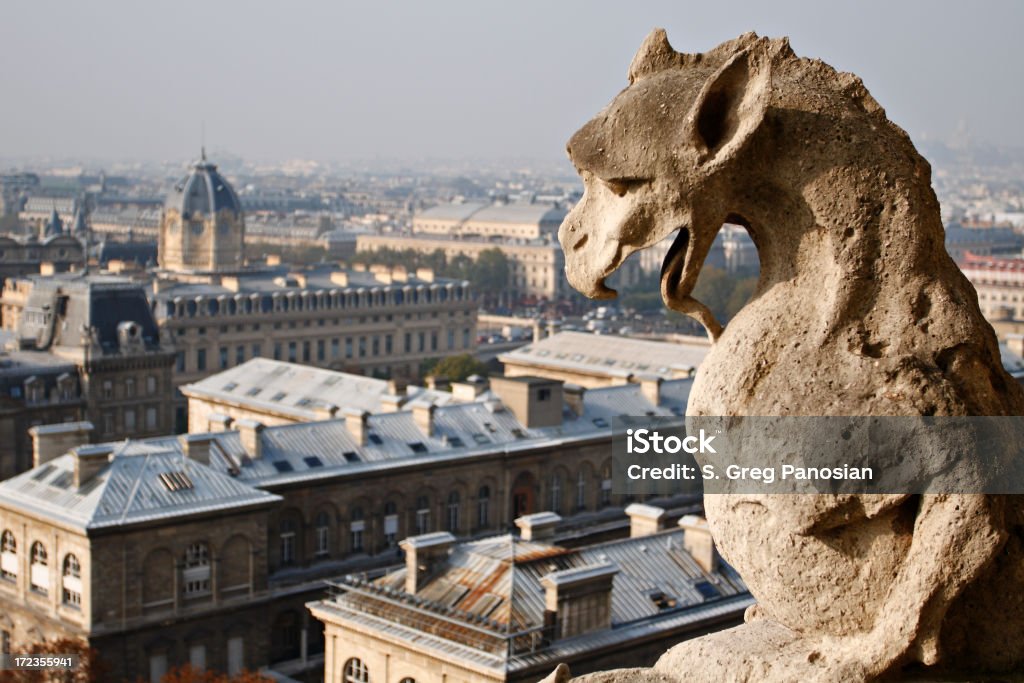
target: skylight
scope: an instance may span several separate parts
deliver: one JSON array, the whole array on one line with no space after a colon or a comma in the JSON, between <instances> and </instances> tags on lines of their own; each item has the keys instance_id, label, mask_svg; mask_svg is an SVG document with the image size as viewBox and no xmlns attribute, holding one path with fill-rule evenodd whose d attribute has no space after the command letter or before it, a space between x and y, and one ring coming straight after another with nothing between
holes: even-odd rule
<instances>
[{"instance_id":1,"label":"skylight","mask_svg":"<svg viewBox=\"0 0 1024 683\"><path fill-rule=\"evenodd\" d=\"M158 474L158 478L168 491L176 492L193 489L194 487L193 482L185 472L181 471L169 471Z\"/></svg>"}]
</instances>

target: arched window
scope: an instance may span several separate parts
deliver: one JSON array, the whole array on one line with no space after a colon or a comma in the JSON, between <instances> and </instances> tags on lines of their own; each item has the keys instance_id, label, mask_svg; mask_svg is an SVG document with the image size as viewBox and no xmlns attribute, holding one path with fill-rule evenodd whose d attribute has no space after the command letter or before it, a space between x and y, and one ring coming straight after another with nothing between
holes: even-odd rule
<instances>
[{"instance_id":1,"label":"arched window","mask_svg":"<svg viewBox=\"0 0 1024 683\"><path fill-rule=\"evenodd\" d=\"M601 506L609 506L611 501L612 479L611 466L606 464L602 469L601 478L600 502Z\"/></svg>"},{"instance_id":2,"label":"arched window","mask_svg":"<svg viewBox=\"0 0 1024 683\"><path fill-rule=\"evenodd\" d=\"M4 530L0 539L0 578L12 581L16 579L18 572L17 545L13 533L9 530Z\"/></svg>"},{"instance_id":3,"label":"arched window","mask_svg":"<svg viewBox=\"0 0 1024 683\"><path fill-rule=\"evenodd\" d=\"M400 680L399 683L416 683L415 679L411 677L405 677Z\"/></svg>"},{"instance_id":4,"label":"arched window","mask_svg":"<svg viewBox=\"0 0 1024 683\"><path fill-rule=\"evenodd\" d=\"M63 604L74 607L79 608L81 604L81 597L82 589L80 565L78 558L73 554L67 554L63 562L62 581L62 600Z\"/></svg>"},{"instance_id":5,"label":"arched window","mask_svg":"<svg viewBox=\"0 0 1024 683\"><path fill-rule=\"evenodd\" d=\"M343 683L369 683L369 678L368 669L365 663L357 658L351 658L345 662Z\"/></svg>"},{"instance_id":6,"label":"arched window","mask_svg":"<svg viewBox=\"0 0 1024 683\"><path fill-rule=\"evenodd\" d=\"M490 492L489 486L480 486L477 499L477 509L478 517L477 522L478 528L487 528L489 525L489 514Z\"/></svg>"},{"instance_id":7,"label":"arched window","mask_svg":"<svg viewBox=\"0 0 1024 683\"><path fill-rule=\"evenodd\" d=\"M576 507L581 510L586 508L586 480L585 473L581 470L578 475L576 489Z\"/></svg>"},{"instance_id":8,"label":"arched window","mask_svg":"<svg viewBox=\"0 0 1024 683\"><path fill-rule=\"evenodd\" d=\"M416 505L416 534L421 535L429 532L430 528L430 517L429 500L428 496L422 495L417 498Z\"/></svg>"},{"instance_id":9,"label":"arched window","mask_svg":"<svg viewBox=\"0 0 1024 683\"><path fill-rule=\"evenodd\" d=\"M189 597L207 594L210 590L210 565L208 544L202 542L191 544L186 550L184 560L183 581L185 596Z\"/></svg>"},{"instance_id":10,"label":"arched window","mask_svg":"<svg viewBox=\"0 0 1024 683\"><path fill-rule=\"evenodd\" d=\"M355 507L352 511L352 520L350 524L350 548L351 552L363 552L364 539L365 523L363 511L361 507Z\"/></svg>"},{"instance_id":11,"label":"arched window","mask_svg":"<svg viewBox=\"0 0 1024 683\"><path fill-rule=\"evenodd\" d=\"M556 473L552 475L550 492L551 492L550 510L557 514L561 514L562 490L561 474Z\"/></svg>"},{"instance_id":12,"label":"arched window","mask_svg":"<svg viewBox=\"0 0 1024 683\"><path fill-rule=\"evenodd\" d=\"M453 533L458 533L459 525L460 497L458 492L452 491L448 497L447 514L447 530Z\"/></svg>"},{"instance_id":13,"label":"arched window","mask_svg":"<svg viewBox=\"0 0 1024 683\"><path fill-rule=\"evenodd\" d=\"M393 502L388 501L384 507L384 535L387 548L395 547L397 543L398 527L398 522L397 505Z\"/></svg>"},{"instance_id":14,"label":"arched window","mask_svg":"<svg viewBox=\"0 0 1024 683\"><path fill-rule=\"evenodd\" d=\"M315 521L315 554L318 556L325 556L329 554L329 544L330 518L328 513L324 511L318 514Z\"/></svg>"},{"instance_id":15,"label":"arched window","mask_svg":"<svg viewBox=\"0 0 1024 683\"><path fill-rule=\"evenodd\" d=\"M49 579L48 558L46 549L41 542L35 542L31 547L30 556L31 560L30 579L30 586L32 590L42 594L48 593Z\"/></svg>"}]
</instances>

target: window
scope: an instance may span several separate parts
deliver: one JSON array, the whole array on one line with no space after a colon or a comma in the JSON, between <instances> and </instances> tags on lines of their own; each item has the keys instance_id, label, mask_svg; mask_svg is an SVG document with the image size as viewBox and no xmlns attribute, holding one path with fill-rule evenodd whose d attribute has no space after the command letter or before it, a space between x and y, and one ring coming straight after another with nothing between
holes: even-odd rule
<instances>
[{"instance_id":1,"label":"window","mask_svg":"<svg viewBox=\"0 0 1024 683\"><path fill-rule=\"evenodd\" d=\"M477 522L478 528L485 528L489 526L489 513L490 491L489 486L481 486L478 492L477 507Z\"/></svg>"},{"instance_id":2,"label":"window","mask_svg":"<svg viewBox=\"0 0 1024 683\"><path fill-rule=\"evenodd\" d=\"M176 353L176 372L185 372L185 355L184 351L180 351Z\"/></svg>"},{"instance_id":3,"label":"window","mask_svg":"<svg viewBox=\"0 0 1024 683\"><path fill-rule=\"evenodd\" d=\"M244 345L238 345L236 348L235 360L235 364L239 365L245 362L245 349Z\"/></svg>"},{"instance_id":4,"label":"window","mask_svg":"<svg viewBox=\"0 0 1024 683\"><path fill-rule=\"evenodd\" d=\"M337 338L333 338L331 341L331 359L337 359L340 354L340 340Z\"/></svg>"},{"instance_id":5,"label":"window","mask_svg":"<svg viewBox=\"0 0 1024 683\"><path fill-rule=\"evenodd\" d=\"M550 507L551 511L557 514L561 514L561 503L562 491L561 476L558 474L553 474L551 482L551 502Z\"/></svg>"},{"instance_id":6,"label":"window","mask_svg":"<svg viewBox=\"0 0 1024 683\"><path fill-rule=\"evenodd\" d=\"M430 519L429 500L427 496L419 496L417 500L415 518L416 535L421 535L429 532L430 524L429 517Z\"/></svg>"},{"instance_id":7,"label":"window","mask_svg":"<svg viewBox=\"0 0 1024 683\"><path fill-rule=\"evenodd\" d=\"M295 523L291 520L282 520L280 527L280 552L281 564L291 564L295 562Z\"/></svg>"},{"instance_id":8,"label":"window","mask_svg":"<svg viewBox=\"0 0 1024 683\"><path fill-rule=\"evenodd\" d=\"M17 545L13 534L10 530L5 530L0 538L0 578L10 581L14 581L17 577L18 571Z\"/></svg>"},{"instance_id":9,"label":"window","mask_svg":"<svg viewBox=\"0 0 1024 683\"><path fill-rule=\"evenodd\" d=\"M352 520L350 526L350 548L352 552L359 552L363 551L363 541L365 526L363 511L361 507L357 507L352 509Z\"/></svg>"},{"instance_id":10,"label":"window","mask_svg":"<svg viewBox=\"0 0 1024 683\"><path fill-rule=\"evenodd\" d=\"M158 428L158 410L154 407L148 407L146 410L146 426L147 430L154 430Z\"/></svg>"},{"instance_id":11,"label":"window","mask_svg":"<svg viewBox=\"0 0 1024 683\"><path fill-rule=\"evenodd\" d=\"M255 342L252 346L252 357L257 358L262 356L261 344Z\"/></svg>"},{"instance_id":12,"label":"window","mask_svg":"<svg viewBox=\"0 0 1024 683\"><path fill-rule=\"evenodd\" d=\"M205 371L207 369L206 354L206 349L197 349L196 356L196 360L197 370L201 371Z\"/></svg>"},{"instance_id":13,"label":"window","mask_svg":"<svg viewBox=\"0 0 1024 683\"><path fill-rule=\"evenodd\" d=\"M135 395L135 382L134 378L125 378L125 398L133 398Z\"/></svg>"},{"instance_id":14,"label":"window","mask_svg":"<svg viewBox=\"0 0 1024 683\"><path fill-rule=\"evenodd\" d=\"M343 683L369 683L369 678L367 665L357 658L351 658L345 663L344 672Z\"/></svg>"},{"instance_id":15,"label":"window","mask_svg":"<svg viewBox=\"0 0 1024 683\"><path fill-rule=\"evenodd\" d=\"M282 356L282 343L274 343L273 360L281 360Z\"/></svg>"},{"instance_id":16,"label":"window","mask_svg":"<svg viewBox=\"0 0 1024 683\"><path fill-rule=\"evenodd\" d=\"M583 510L586 506L586 484L584 472L580 471L577 481L576 490L576 504L577 508Z\"/></svg>"},{"instance_id":17,"label":"window","mask_svg":"<svg viewBox=\"0 0 1024 683\"><path fill-rule=\"evenodd\" d=\"M397 543L398 525L397 505L393 502L387 502L384 508L384 536L387 547L391 548L395 547Z\"/></svg>"},{"instance_id":18,"label":"window","mask_svg":"<svg viewBox=\"0 0 1024 683\"><path fill-rule=\"evenodd\" d=\"M76 556L72 554L68 554L64 559L62 577L62 598L63 604L77 608L81 607L81 593L82 587L80 571L80 564Z\"/></svg>"},{"instance_id":19,"label":"window","mask_svg":"<svg viewBox=\"0 0 1024 683\"><path fill-rule=\"evenodd\" d=\"M193 644L189 646L189 663L192 668L197 671L204 671L206 668L206 647L202 644Z\"/></svg>"},{"instance_id":20,"label":"window","mask_svg":"<svg viewBox=\"0 0 1024 683\"><path fill-rule=\"evenodd\" d=\"M229 351L227 346L223 346L219 348L219 365L220 369L227 369L229 365Z\"/></svg>"},{"instance_id":21,"label":"window","mask_svg":"<svg viewBox=\"0 0 1024 683\"><path fill-rule=\"evenodd\" d=\"M149 658L150 679L151 683L159 683L167 672L167 654L162 652L153 654Z\"/></svg>"},{"instance_id":22,"label":"window","mask_svg":"<svg viewBox=\"0 0 1024 683\"><path fill-rule=\"evenodd\" d=\"M460 498L458 492L453 492L448 496L447 517L448 526L447 530L453 533L458 533L459 527Z\"/></svg>"},{"instance_id":23,"label":"window","mask_svg":"<svg viewBox=\"0 0 1024 683\"><path fill-rule=\"evenodd\" d=\"M298 357L297 352L297 342L288 342L288 362L297 362Z\"/></svg>"},{"instance_id":24,"label":"window","mask_svg":"<svg viewBox=\"0 0 1024 683\"><path fill-rule=\"evenodd\" d=\"M320 363L326 360L326 344L325 340L321 339L317 341L317 359Z\"/></svg>"},{"instance_id":25,"label":"window","mask_svg":"<svg viewBox=\"0 0 1024 683\"><path fill-rule=\"evenodd\" d=\"M318 514L315 523L315 554L318 556L325 556L329 554L329 534L330 528L329 515L325 511Z\"/></svg>"},{"instance_id":26,"label":"window","mask_svg":"<svg viewBox=\"0 0 1024 683\"><path fill-rule=\"evenodd\" d=\"M9 631L3 630L0 634L0 654L7 655L11 654L11 635Z\"/></svg>"},{"instance_id":27,"label":"window","mask_svg":"<svg viewBox=\"0 0 1024 683\"><path fill-rule=\"evenodd\" d=\"M305 341L303 344L303 362L309 363L311 359L311 345L309 341Z\"/></svg>"},{"instance_id":28,"label":"window","mask_svg":"<svg viewBox=\"0 0 1024 683\"><path fill-rule=\"evenodd\" d=\"M48 594L49 578L48 559L46 550L42 543L36 541L31 547L31 554L30 585L32 590L43 595Z\"/></svg>"},{"instance_id":29,"label":"window","mask_svg":"<svg viewBox=\"0 0 1024 683\"><path fill-rule=\"evenodd\" d=\"M210 570L209 551L206 543L200 542L191 545L186 549L183 576L184 593L186 597L208 594L210 590Z\"/></svg>"},{"instance_id":30,"label":"window","mask_svg":"<svg viewBox=\"0 0 1024 683\"><path fill-rule=\"evenodd\" d=\"M150 375L146 377L146 391L148 395L154 395L157 391L157 379L154 375Z\"/></svg>"},{"instance_id":31,"label":"window","mask_svg":"<svg viewBox=\"0 0 1024 683\"><path fill-rule=\"evenodd\" d=\"M136 414L134 409L129 408L124 410L124 427L126 432L134 431L136 427Z\"/></svg>"},{"instance_id":32,"label":"window","mask_svg":"<svg viewBox=\"0 0 1024 683\"><path fill-rule=\"evenodd\" d=\"M244 667L244 639L240 636L235 636L228 639L227 646L227 658L228 662L227 673L232 676L241 672Z\"/></svg>"},{"instance_id":33,"label":"window","mask_svg":"<svg viewBox=\"0 0 1024 683\"><path fill-rule=\"evenodd\" d=\"M600 495L600 504L603 506L608 506L611 501L611 494L612 484L611 469L610 465L606 465L602 470L602 477Z\"/></svg>"},{"instance_id":34,"label":"window","mask_svg":"<svg viewBox=\"0 0 1024 683\"><path fill-rule=\"evenodd\" d=\"M108 400L113 398L113 382L110 380L104 380L102 384L102 397Z\"/></svg>"}]
</instances>

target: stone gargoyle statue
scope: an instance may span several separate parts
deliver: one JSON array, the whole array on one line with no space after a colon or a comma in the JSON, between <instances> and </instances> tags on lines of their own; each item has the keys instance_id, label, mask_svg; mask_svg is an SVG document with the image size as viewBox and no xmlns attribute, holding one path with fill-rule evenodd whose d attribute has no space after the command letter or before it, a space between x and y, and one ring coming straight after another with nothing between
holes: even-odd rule
<instances>
[{"instance_id":1,"label":"stone gargoyle statue","mask_svg":"<svg viewBox=\"0 0 1024 683\"><path fill-rule=\"evenodd\" d=\"M795 55L786 39L765 39L749 33L700 55L675 52L661 29L647 36L629 68L629 86L569 140L568 153L583 180L586 194L561 225L559 236L571 285L593 299L616 295L604 282L629 256L679 231L662 267L661 292L667 307L700 320L714 341L691 389L688 416L1023 415L1024 391L1003 371L995 335L980 313L976 293L948 255L928 164L855 76ZM962 671L1001 672L1024 669L1024 504L1017 497L978 494L768 495L707 495L706 514L722 556L742 574L757 602L740 627L683 642L666 652L653 667L585 675L589 681L861 681ZM750 302L723 328L708 308L691 295L706 255L723 221L745 225L759 253L760 281ZM568 679L564 665L548 678Z\"/></svg>"}]
</instances>

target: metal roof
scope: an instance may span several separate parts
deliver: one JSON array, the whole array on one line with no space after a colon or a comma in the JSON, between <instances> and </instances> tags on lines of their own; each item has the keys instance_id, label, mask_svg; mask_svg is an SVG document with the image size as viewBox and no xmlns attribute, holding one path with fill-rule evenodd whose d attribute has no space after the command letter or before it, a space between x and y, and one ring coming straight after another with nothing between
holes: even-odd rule
<instances>
[{"instance_id":1,"label":"metal roof","mask_svg":"<svg viewBox=\"0 0 1024 683\"><path fill-rule=\"evenodd\" d=\"M354 409L375 412L381 410L381 398L390 395L391 389L387 381L369 377L264 358L254 358L242 364L180 388L185 395L241 405L254 409L286 414L300 419L311 420L316 418L316 409L332 406L341 410ZM402 400L426 400L434 404L443 404L451 400L451 393L412 386Z\"/></svg>"},{"instance_id":2,"label":"metal roof","mask_svg":"<svg viewBox=\"0 0 1024 683\"><path fill-rule=\"evenodd\" d=\"M133 450L126 441L116 449L106 464L79 488L74 487L75 456L70 453L0 483L0 499L29 512L37 513L83 530L123 526L149 521L218 510L235 509L281 501L281 497L252 487L217 470L188 459L179 451L155 447ZM91 445L92 449L109 447Z\"/></svg>"},{"instance_id":3,"label":"metal roof","mask_svg":"<svg viewBox=\"0 0 1024 683\"><path fill-rule=\"evenodd\" d=\"M499 355L498 359L504 363L551 367L610 377L625 377L631 375L653 375L668 379L676 376L673 372L687 371L698 367L710 350L710 343L696 340L691 343L666 342L571 331L558 333L515 350Z\"/></svg>"},{"instance_id":4,"label":"metal roof","mask_svg":"<svg viewBox=\"0 0 1024 683\"><path fill-rule=\"evenodd\" d=\"M714 572L705 572L683 546L683 530L673 529L646 536L601 543L572 550L544 543L525 541L510 534L455 545L443 567L414 594L405 593L405 567L371 582L350 575L337 585L343 592L314 606L324 609L417 644L441 649L463 660L486 666L504 665L512 669L528 667L567 647L581 651L726 614L738 617L753 600L738 573L723 560ZM538 640L544 621L546 580L600 576L612 576L611 628L581 635L546 647Z\"/></svg>"}]
</instances>

